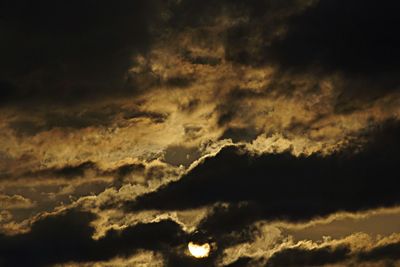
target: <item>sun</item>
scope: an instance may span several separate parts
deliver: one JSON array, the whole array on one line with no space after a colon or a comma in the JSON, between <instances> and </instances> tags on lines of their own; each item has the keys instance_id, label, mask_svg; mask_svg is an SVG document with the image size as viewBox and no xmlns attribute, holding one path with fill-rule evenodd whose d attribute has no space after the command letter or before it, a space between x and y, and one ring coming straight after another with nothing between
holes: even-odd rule
<instances>
[{"instance_id":1,"label":"sun","mask_svg":"<svg viewBox=\"0 0 400 267\"><path fill-rule=\"evenodd\" d=\"M210 245L208 243L202 244L201 245L193 243L194 242L189 242L188 247L190 253L196 258L203 258L208 257L211 248Z\"/></svg>"}]
</instances>

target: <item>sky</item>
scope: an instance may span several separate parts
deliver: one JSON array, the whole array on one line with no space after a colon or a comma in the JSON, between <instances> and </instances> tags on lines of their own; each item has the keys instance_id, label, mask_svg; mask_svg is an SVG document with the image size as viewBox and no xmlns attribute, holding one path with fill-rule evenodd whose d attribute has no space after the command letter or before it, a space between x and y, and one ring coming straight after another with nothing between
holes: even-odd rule
<instances>
[{"instance_id":1,"label":"sky","mask_svg":"<svg viewBox=\"0 0 400 267\"><path fill-rule=\"evenodd\" d=\"M400 85L400 38L398 34L400 2L388 0L102 0L26 0L6 1L0 3L0 266L111 267L162 267L220 266L279 267L321 266L328 267L400 267ZM195 244L210 251L203 257L193 257L187 244Z\"/></svg>"}]
</instances>

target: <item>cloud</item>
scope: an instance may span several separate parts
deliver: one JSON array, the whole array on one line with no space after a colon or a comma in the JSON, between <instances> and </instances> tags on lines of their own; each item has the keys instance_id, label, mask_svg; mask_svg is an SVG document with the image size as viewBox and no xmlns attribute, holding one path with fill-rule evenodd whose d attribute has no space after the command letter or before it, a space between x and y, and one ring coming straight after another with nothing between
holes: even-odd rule
<instances>
[{"instance_id":1,"label":"cloud","mask_svg":"<svg viewBox=\"0 0 400 267\"><path fill-rule=\"evenodd\" d=\"M331 2L319 1L314 5L302 12L293 16L288 19L287 32L279 39L272 42L270 51L266 48L270 53L266 55L283 67L302 69L315 65L328 71L337 70L352 74L377 75L394 70L397 71L399 67L397 59L400 55L397 46L399 40L393 33L394 26L399 19L395 11L399 5L390 1L380 2L374 0L349 2L340 0Z\"/></svg>"},{"instance_id":2,"label":"cloud","mask_svg":"<svg viewBox=\"0 0 400 267\"><path fill-rule=\"evenodd\" d=\"M397 184L394 174L397 169L398 161L397 150L399 146L397 138L399 131L399 123L389 122L385 126L377 129L369 135L370 143L365 145L361 152L356 153L351 149L324 156L318 154L294 156L290 153L256 155L239 147L234 146L226 147L214 157L207 158L200 164L191 170L178 181L170 183L151 193L138 197L136 201L127 204L127 209L132 210L157 209L170 210L181 210L219 203L231 203L238 207L227 212L227 217L237 213L237 219L247 221L249 216L254 219L259 217L271 220L283 219L293 221L305 220L318 216L323 216L340 211L357 211L398 204L400 200L395 189ZM216 222L223 222L222 217L225 212L215 212ZM238 222L231 219L228 224L234 224Z\"/></svg>"},{"instance_id":3,"label":"cloud","mask_svg":"<svg viewBox=\"0 0 400 267\"><path fill-rule=\"evenodd\" d=\"M361 231L386 235L399 229L388 220L396 220L397 215L376 218L363 225L362 221L336 223L341 215L370 217L373 212L400 205L396 175L398 166L400 102L399 86L399 40L395 34L399 19L396 13L400 4L391 1L253 0L195 0L83 1L77 2L44 0L33 3L23 1L0 3L0 33L6 41L0 44L0 202L0 231L14 236L1 235L0 258L12 265L21 265L25 259L17 255L25 253L34 265L114 265L147 259L169 266L215 266L222 263L240 266L261 266L271 256L270 264L280 265L367 264L396 260L397 246L392 242L355 252L352 246L341 246L323 241L324 246L282 247L273 252L265 249L276 241L273 228L269 228L268 237L257 228L258 221L273 225L306 243L325 235L335 238ZM210 257L199 261L187 255L187 239L210 243L213 249ZM326 226L308 229L322 221ZM236 256L225 256L230 250Z\"/></svg>"},{"instance_id":4,"label":"cloud","mask_svg":"<svg viewBox=\"0 0 400 267\"><path fill-rule=\"evenodd\" d=\"M115 104L108 104L98 107L96 105L86 106L82 106L66 109L60 108L49 110L45 108L18 112L18 117L14 118L8 122L8 126L18 137L23 138L37 135L43 132L50 131L56 129L61 129L65 131L69 131L95 128L118 127L125 127L130 121L143 119L147 119L155 124L164 122L167 118L168 114L144 111L134 107L125 108L116 106Z\"/></svg>"},{"instance_id":5,"label":"cloud","mask_svg":"<svg viewBox=\"0 0 400 267\"><path fill-rule=\"evenodd\" d=\"M121 257L117 257L110 260L104 261L100 261L80 263L72 262L64 264L56 264L55 267L89 267L93 266L100 267L129 267L131 266L146 267L150 262L152 267L161 267L165 266L163 258L161 254L150 251L143 250L139 250L138 252L127 258Z\"/></svg>"},{"instance_id":6,"label":"cloud","mask_svg":"<svg viewBox=\"0 0 400 267\"><path fill-rule=\"evenodd\" d=\"M76 3L65 1L56 4L47 0L34 3L27 1L12 3L2 4L3 15L1 19L1 33L8 41L1 44L1 55L3 59L0 65L1 95L1 104L20 102L27 103L34 101L40 102L71 103L98 98L111 97L133 93L124 87L126 73L134 63L134 55L147 52L152 42L151 29L159 18L161 3L157 1L135 1L131 2L119 1L113 3L85 1L84 3Z\"/></svg>"},{"instance_id":7,"label":"cloud","mask_svg":"<svg viewBox=\"0 0 400 267\"><path fill-rule=\"evenodd\" d=\"M342 105L347 101L354 98L370 100L398 90L399 50L398 52L399 40L394 33L395 26L399 21L396 11L399 7L398 3L388 1L382 2L374 0L349 2L341 1L301 1L285 3L279 8L279 4L274 6L272 1L262 1L265 5L265 9L260 9L261 16L242 21L228 30L225 46L227 59L241 64L256 65L273 65L279 68L279 73L291 73L315 76L319 77L337 75L341 76L338 104ZM270 10L278 11L275 15L269 14ZM288 12L288 10L297 10L297 12ZM298 3L303 2L303 9ZM281 78L277 75L276 80Z\"/></svg>"},{"instance_id":8,"label":"cloud","mask_svg":"<svg viewBox=\"0 0 400 267\"><path fill-rule=\"evenodd\" d=\"M397 258L391 253L396 253L396 249L387 249L387 247L396 247L399 242L399 235L395 234L384 236L379 235L375 236L360 232L356 232L350 235L335 239L329 236L313 241L306 239L296 239L292 236L285 233L275 226L267 223L256 225L257 230L253 231L253 238L248 241L228 247L224 250L222 258L219 262L221 266L228 266L232 265L245 266L358 266L361 264L376 264L373 266L386 266L381 262L395 262ZM378 257L373 257L377 251L382 251ZM245 264L240 265L241 261Z\"/></svg>"},{"instance_id":9,"label":"cloud","mask_svg":"<svg viewBox=\"0 0 400 267\"><path fill-rule=\"evenodd\" d=\"M266 266L270 267L277 266L319 266L341 262L347 259L350 249L347 247L338 247L333 249L328 247L313 249L308 250L293 248L283 250L273 255L268 261Z\"/></svg>"},{"instance_id":10,"label":"cloud","mask_svg":"<svg viewBox=\"0 0 400 267\"><path fill-rule=\"evenodd\" d=\"M19 195L12 195L12 196L0 194L0 205L4 210L13 209L27 209L31 208L35 206L35 203L30 200Z\"/></svg>"},{"instance_id":11,"label":"cloud","mask_svg":"<svg viewBox=\"0 0 400 267\"><path fill-rule=\"evenodd\" d=\"M367 252L361 253L359 254L358 259L361 261L375 261L384 260L388 259L393 261L398 260L400 260L400 243L393 243L385 245L378 247L377 247Z\"/></svg>"},{"instance_id":12,"label":"cloud","mask_svg":"<svg viewBox=\"0 0 400 267\"><path fill-rule=\"evenodd\" d=\"M126 228L121 231L110 230L103 239L95 240L91 237L94 232L94 228L89 224L94 220L95 214L75 210L71 210L60 214L49 216L35 222L28 233L11 236L0 235L0 263L5 266L20 266L24 265L35 266L46 266L57 263L97 261L102 261L121 256L127 257L132 254L137 250L144 249L168 253L168 250L182 244L185 239L184 233L177 224L171 221L162 221L158 223L142 224Z\"/></svg>"},{"instance_id":13,"label":"cloud","mask_svg":"<svg viewBox=\"0 0 400 267\"><path fill-rule=\"evenodd\" d=\"M252 266L251 263L252 263L252 259L249 257L243 257L234 262L227 265L224 266L226 267L239 267Z\"/></svg>"},{"instance_id":14,"label":"cloud","mask_svg":"<svg viewBox=\"0 0 400 267\"><path fill-rule=\"evenodd\" d=\"M70 212L64 216L56 217L50 217L44 220L39 221L32 226L32 231L26 234L11 236L1 236L0 261L4 266L15 266L22 265L41 266L46 265L60 261L72 259L78 259L84 257L84 251L91 246L90 236L94 232L88 224L93 218L92 214L80 212ZM20 258L21 253L25 256Z\"/></svg>"},{"instance_id":15,"label":"cloud","mask_svg":"<svg viewBox=\"0 0 400 267\"><path fill-rule=\"evenodd\" d=\"M345 245L334 247L323 247L310 249L300 248L290 248L281 250L268 259L266 266L323 266L333 264L342 264L358 266L361 264L375 264L375 266L390 266L400 259L399 255L400 249L400 243L393 243L388 245L378 246L372 249L358 252L352 252L350 248Z\"/></svg>"},{"instance_id":16,"label":"cloud","mask_svg":"<svg viewBox=\"0 0 400 267\"><path fill-rule=\"evenodd\" d=\"M163 183L178 176L178 169L157 160L151 161L129 160L115 165L111 167L88 161L75 165L65 165L61 167L47 168L20 173L16 172L3 176L0 185L0 191L8 194L0 194L0 200L1 206L10 211L14 221L2 220L0 226L1 231L5 233L13 233L18 232L29 227L30 222L38 215L55 210L79 206L83 205L93 212L104 210L109 220L116 220L111 224L124 224L119 213L115 216L107 212L108 209L136 196L153 190Z\"/></svg>"}]
</instances>

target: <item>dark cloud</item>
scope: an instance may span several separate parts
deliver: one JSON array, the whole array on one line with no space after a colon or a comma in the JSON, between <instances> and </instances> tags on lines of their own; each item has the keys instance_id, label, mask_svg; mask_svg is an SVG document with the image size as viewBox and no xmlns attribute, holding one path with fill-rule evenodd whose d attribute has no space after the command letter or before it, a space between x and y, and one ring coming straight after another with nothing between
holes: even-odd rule
<instances>
[{"instance_id":1,"label":"dark cloud","mask_svg":"<svg viewBox=\"0 0 400 267\"><path fill-rule=\"evenodd\" d=\"M89 222L95 218L91 213L77 212L70 212L62 216L49 217L43 220L36 222L29 233L13 236L0 236L0 262L2 266L45 266L54 263L82 259L90 255L95 253L92 243L91 236L95 230L89 226Z\"/></svg>"},{"instance_id":2,"label":"dark cloud","mask_svg":"<svg viewBox=\"0 0 400 267\"><path fill-rule=\"evenodd\" d=\"M351 266L356 266L362 263L373 263L378 264L375 266L391 266L395 261L400 259L400 248L399 243L392 243L390 244L378 246L372 249L358 252L352 252L347 244L335 247L326 246L312 249L302 248L287 248L277 252L270 257L265 267L282 266L294 266L298 267L303 266L321 266L338 263L339 264L344 264Z\"/></svg>"},{"instance_id":3,"label":"dark cloud","mask_svg":"<svg viewBox=\"0 0 400 267\"><path fill-rule=\"evenodd\" d=\"M350 249L345 246L333 248L327 247L311 249L291 248L282 250L274 254L268 261L266 266L270 267L279 266L297 266L295 267L304 266L322 266L327 264L331 264L345 261L349 257Z\"/></svg>"},{"instance_id":4,"label":"dark cloud","mask_svg":"<svg viewBox=\"0 0 400 267\"><path fill-rule=\"evenodd\" d=\"M399 52L397 48L400 41L395 32L399 19L396 12L399 7L398 3L387 0L383 2L375 0L359 1L316 1L313 5L306 1L277 1L273 0L253 1L224 0L199 2L191 0L162 2L157 0L117 1L111 4L104 1L86 1L77 3L68 1L56 2L43 0L33 3L26 1L4 1L1 6L3 12L0 21L0 31L6 42L1 43L0 94L2 103L13 101L51 100L61 102L68 102L102 96L114 96L130 94L137 87L150 87L161 82L150 72L126 75L128 68L134 65L133 56L147 51L155 37L165 33L173 35L183 29L215 25L222 16L234 21L224 34L226 59L237 63L254 65L271 64L278 66L284 72L310 72L315 76L340 72L346 82L342 85L343 101L354 94L378 96L384 93L398 89ZM217 65L222 61L218 57L195 55L189 51L183 51L183 57L194 64ZM185 87L191 83L192 79L179 77L166 82L172 86ZM211 38L218 39L222 36L203 36L198 41Z\"/></svg>"},{"instance_id":5,"label":"dark cloud","mask_svg":"<svg viewBox=\"0 0 400 267\"><path fill-rule=\"evenodd\" d=\"M135 172L140 172L144 171L145 167L143 164L126 164L117 168L116 172L118 177L126 177L126 176Z\"/></svg>"},{"instance_id":6,"label":"dark cloud","mask_svg":"<svg viewBox=\"0 0 400 267\"><path fill-rule=\"evenodd\" d=\"M296 4L292 2L283 4L280 8L274 6L277 15L270 14L270 8L259 9L264 15L260 17L252 17L243 23L239 23L228 30L226 36L226 59L242 64L256 65L271 64L278 67L281 73L309 74L313 77L323 77L327 75L340 74L343 80L337 84L339 95L338 102L340 112L340 106L354 98L371 99L399 89L400 52L399 52L400 38L395 34L396 28L400 21L397 12L400 6L397 2L372 0L364 1L352 1L339 0L335 1L318 1L314 4L298 12L283 12L282 10L296 9ZM275 1L263 1L267 6Z\"/></svg>"},{"instance_id":7,"label":"dark cloud","mask_svg":"<svg viewBox=\"0 0 400 267\"><path fill-rule=\"evenodd\" d=\"M254 155L237 147L227 147L214 157L207 159L179 180L162 187L156 191L142 196L126 206L131 210L158 209L170 210L191 208L223 202L227 202L237 205L244 202L249 206L239 206L238 210L247 216L237 216L245 222L249 217L260 217L268 219L306 220L315 216L321 216L340 211L356 211L398 204L400 200L397 190L398 184L396 176L399 160L397 154L399 147L398 136L400 132L399 123L390 122L367 135L371 142L358 154L354 150L338 152L328 156L316 155L295 157L291 153ZM235 220L229 220L229 224L234 224Z\"/></svg>"},{"instance_id":8,"label":"dark cloud","mask_svg":"<svg viewBox=\"0 0 400 267\"><path fill-rule=\"evenodd\" d=\"M30 266L34 267L51 266L58 263L107 261L115 257L128 257L141 250L148 250L161 253L164 259L165 266L215 266L215 261L222 251L214 248L209 257L202 259L197 259L189 255L187 251L187 243L191 240L195 240L195 237L183 232L177 223L166 220L155 223L143 224L128 227L123 230L109 230L106 235L98 240L91 239L95 229L90 224L96 217L93 213L74 210L70 210L61 214L46 217L34 223L28 233L11 236L0 235L0 266Z\"/></svg>"},{"instance_id":9,"label":"dark cloud","mask_svg":"<svg viewBox=\"0 0 400 267\"><path fill-rule=\"evenodd\" d=\"M252 262L252 258L250 257L244 257L240 258L234 262L230 264L224 266L227 267L242 267L251 266L250 263Z\"/></svg>"},{"instance_id":10,"label":"dark cloud","mask_svg":"<svg viewBox=\"0 0 400 267\"><path fill-rule=\"evenodd\" d=\"M88 171L93 171L93 173L99 174L103 172L94 162L90 161L86 161L76 165L66 165L62 167L49 168L35 171L29 171L25 173L21 174L20 173L17 177L13 177L13 179L26 178L26 177L34 179L63 179L70 180L84 177Z\"/></svg>"},{"instance_id":11,"label":"dark cloud","mask_svg":"<svg viewBox=\"0 0 400 267\"><path fill-rule=\"evenodd\" d=\"M50 130L55 128L59 128L80 129L92 126L97 127L107 126L113 123L115 118L118 113L112 107L105 107L104 109L96 111L86 111L74 112L70 111L50 112L40 115L39 113L36 121L33 113L28 117L31 119L24 118L15 120L9 123L9 127L19 136L27 136L34 135L41 132Z\"/></svg>"},{"instance_id":12,"label":"dark cloud","mask_svg":"<svg viewBox=\"0 0 400 267\"><path fill-rule=\"evenodd\" d=\"M29 110L29 114L26 113L19 117L9 122L8 126L13 130L16 135L20 137L33 136L39 133L52 130L56 128L66 130L82 129L90 127L100 127L123 126L129 124L129 120L138 119L148 119L155 123L161 123L165 121L168 116L168 114L154 112L142 111L136 108L124 109L117 107L113 105L109 105L92 110L85 110L85 108L81 108L77 110L61 110L53 111L35 110Z\"/></svg>"},{"instance_id":13,"label":"dark cloud","mask_svg":"<svg viewBox=\"0 0 400 267\"><path fill-rule=\"evenodd\" d=\"M193 64L206 65L215 66L221 63L221 59L216 57L206 56L200 56L192 55L194 54L190 51L184 51L183 54L183 56L185 59Z\"/></svg>"},{"instance_id":14,"label":"dark cloud","mask_svg":"<svg viewBox=\"0 0 400 267\"><path fill-rule=\"evenodd\" d=\"M170 26L177 29L181 30L187 27L197 27L205 25L208 25L214 21L215 17L221 14L222 2L224 1L217 1L207 0L201 3L197 1L193 0L186 1L171 1L169 8L171 13L168 21Z\"/></svg>"},{"instance_id":15,"label":"dark cloud","mask_svg":"<svg viewBox=\"0 0 400 267\"><path fill-rule=\"evenodd\" d=\"M252 107L243 103L243 99L248 99L253 100L261 97L265 97L266 94L263 92L256 92L250 89L236 87L231 89L225 97L225 101L216 107L216 111L218 114L218 124L221 126L229 125L235 118L240 118L247 114L247 110ZM222 135L224 137L225 134L229 135L233 134L232 138L239 137L238 134L243 134L242 138L245 140L257 134L258 131L251 125L246 126L248 127L231 127L225 130L227 131ZM274 109L272 108L266 108L263 115L266 115ZM237 132L237 134L234 133Z\"/></svg>"},{"instance_id":16,"label":"dark cloud","mask_svg":"<svg viewBox=\"0 0 400 267\"><path fill-rule=\"evenodd\" d=\"M270 16L274 17L278 16L282 16L286 13L291 13L291 10L296 9L300 6L302 6L302 1L292 0L285 1L285 2L273 0L251 0L247 1L235 0L225 0L217 1L207 0L200 2L193 0L187 0L185 1L172 1L169 7L171 14L168 22L172 26L179 29L207 26L217 23L221 15L231 18L246 18L259 19L263 17Z\"/></svg>"},{"instance_id":17,"label":"dark cloud","mask_svg":"<svg viewBox=\"0 0 400 267\"><path fill-rule=\"evenodd\" d=\"M396 266L394 264L399 258L399 243L394 243L392 244L378 246L371 250L365 250L357 252L351 250L348 244L339 245L334 247L330 246L325 246L313 248L303 248L299 247L291 248L285 248L276 252L270 257L268 259L266 264L262 264L262 259L258 258L242 257L227 266L231 267L235 266L263 266L267 267L284 266L291 267L322 266L338 264L341 266L357 266L363 263L367 263L375 264L372 266Z\"/></svg>"},{"instance_id":18,"label":"dark cloud","mask_svg":"<svg viewBox=\"0 0 400 267\"><path fill-rule=\"evenodd\" d=\"M1 42L0 85L1 103L32 101L45 101L50 100L54 102L71 103L85 99L91 100L95 97L115 96L127 94L124 88L126 70L133 64L133 57L138 53L145 53L151 44L151 28L157 23L160 12L160 1L116 1L112 3L105 1L62 1L56 2L45 0L32 2L28 1L2 1L0 8L3 12L0 21L0 31L5 41Z\"/></svg>"},{"instance_id":19,"label":"dark cloud","mask_svg":"<svg viewBox=\"0 0 400 267\"><path fill-rule=\"evenodd\" d=\"M4 174L2 178L4 180L9 179L15 181L19 179L26 179L26 178L34 180L52 180L50 179L71 181L75 179L86 179L89 183L91 178L97 178L107 176L114 178L114 185L121 185L126 180L131 178L131 176L138 175L145 175L146 167L143 163L125 164L121 165L114 168L104 169L94 162L90 161L86 161L75 165L67 165L60 167L49 168L16 174ZM149 179L158 177L152 177L157 171L162 172L157 166L155 166L148 169L154 173L148 175Z\"/></svg>"},{"instance_id":20,"label":"dark cloud","mask_svg":"<svg viewBox=\"0 0 400 267\"><path fill-rule=\"evenodd\" d=\"M127 228L121 231L110 230L105 237L95 241L91 237L94 232L94 228L89 223L96 217L90 213L71 210L63 214L47 217L34 223L31 229L28 233L11 236L0 235L0 262L1 266L47 266L58 263L63 263L73 261L77 262L98 261L107 260L117 256L127 257L139 249L146 249L169 254L168 250L182 244L185 240L184 234L180 228L176 223L169 221L162 221L158 223L148 224L141 224Z\"/></svg>"},{"instance_id":21,"label":"dark cloud","mask_svg":"<svg viewBox=\"0 0 400 267\"><path fill-rule=\"evenodd\" d=\"M193 77L189 76L175 76L167 79L164 83L167 87L171 87L184 88L190 86L195 80Z\"/></svg>"},{"instance_id":22,"label":"dark cloud","mask_svg":"<svg viewBox=\"0 0 400 267\"><path fill-rule=\"evenodd\" d=\"M220 138L221 139L232 139L233 142L237 142L244 141L249 142L255 139L260 133L260 132L255 129L250 127L246 128L236 127L230 127L225 130Z\"/></svg>"},{"instance_id":23,"label":"dark cloud","mask_svg":"<svg viewBox=\"0 0 400 267\"><path fill-rule=\"evenodd\" d=\"M253 1L228 0L199 2L191 0L162 2L157 0L117 1L110 4L104 1L86 1L78 3L67 1L54 3L46 0L33 3L26 1L5 1L1 7L3 14L0 20L0 30L6 41L1 44L2 61L0 65L0 99L1 103L41 100L71 103L85 99L91 100L95 97L114 97L127 95L160 84L160 78L149 71L127 74L127 70L136 64L132 58L139 53L145 54L157 36L165 34L173 35L188 28L197 29L219 23L222 16L234 21L223 36L211 36L200 32L200 36L193 36L197 43L212 43L223 38L225 47L225 59L241 64L258 65L271 64L278 67L282 72L311 73L315 78L339 72L343 77L339 98L340 105L352 98L363 96L375 97L398 89L399 51L399 39L395 32L399 19L396 12L398 4L392 1L316 1L313 5L306 1L277 1L273 0ZM221 63L221 59L213 56L195 55L189 49L181 54L185 59L194 64L215 66ZM193 77L173 77L165 82L166 86L185 87L193 82Z\"/></svg>"},{"instance_id":24,"label":"dark cloud","mask_svg":"<svg viewBox=\"0 0 400 267\"><path fill-rule=\"evenodd\" d=\"M367 252L360 253L357 258L361 261L377 261L384 260L388 259L393 261L398 260L400 260L400 243L393 243L389 244L377 247Z\"/></svg>"},{"instance_id":25,"label":"dark cloud","mask_svg":"<svg viewBox=\"0 0 400 267\"><path fill-rule=\"evenodd\" d=\"M359 1L352 1L337 0L333 1L320 1L314 6L288 19L288 32L279 40L274 41L270 48L270 53L265 56L275 61L282 67L304 69L314 64L329 71L339 70L351 74L377 75L399 70L399 58L400 54L398 48L400 40L395 33L396 26L400 21L397 12L400 6L397 2L389 1L379 1L375 0Z\"/></svg>"},{"instance_id":26,"label":"dark cloud","mask_svg":"<svg viewBox=\"0 0 400 267\"><path fill-rule=\"evenodd\" d=\"M205 237L218 239L220 246L230 246L253 239L255 230L251 224L253 223L256 216L259 216L259 210L254 205L242 204L232 205L227 206L223 205L216 205L208 215L199 223L198 227Z\"/></svg>"},{"instance_id":27,"label":"dark cloud","mask_svg":"<svg viewBox=\"0 0 400 267\"><path fill-rule=\"evenodd\" d=\"M92 169L97 169L97 166L92 162L85 162L75 166L66 166L62 168L58 169L55 169L52 173L56 175L54 176L60 176L69 178L70 177L83 176L87 170Z\"/></svg>"},{"instance_id":28,"label":"dark cloud","mask_svg":"<svg viewBox=\"0 0 400 267\"><path fill-rule=\"evenodd\" d=\"M182 111L188 112L192 112L198 108L200 106L201 102L199 99L195 98L194 98L192 99L191 99L187 102L180 105L179 108ZM185 128L185 132L186 130L188 128ZM193 129L193 128L194 127L190 128Z\"/></svg>"}]
</instances>

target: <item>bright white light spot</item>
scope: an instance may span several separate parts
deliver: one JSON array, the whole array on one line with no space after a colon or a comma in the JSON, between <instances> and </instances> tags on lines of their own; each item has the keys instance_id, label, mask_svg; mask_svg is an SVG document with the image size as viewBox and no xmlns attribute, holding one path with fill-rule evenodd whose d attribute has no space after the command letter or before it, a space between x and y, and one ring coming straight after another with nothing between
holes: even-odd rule
<instances>
[{"instance_id":1,"label":"bright white light spot","mask_svg":"<svg viewBox=\"0 0 400 267\"><path fill-rule=\"evenodd\" d=\"M192 243L194 242L189 242L188 247L189 251L194 257L199 258L203 258L208 256L211 248L209 244L207 243L201 245L197 244Z\"/></svg>"}]
</instances>

